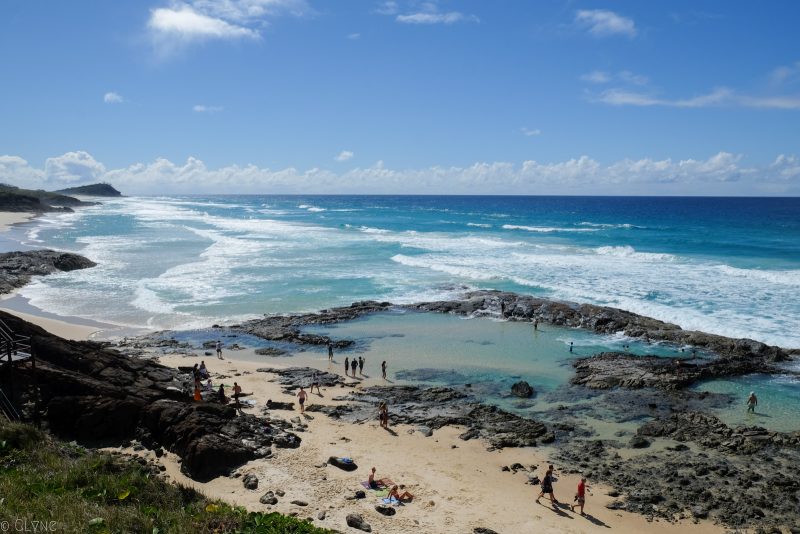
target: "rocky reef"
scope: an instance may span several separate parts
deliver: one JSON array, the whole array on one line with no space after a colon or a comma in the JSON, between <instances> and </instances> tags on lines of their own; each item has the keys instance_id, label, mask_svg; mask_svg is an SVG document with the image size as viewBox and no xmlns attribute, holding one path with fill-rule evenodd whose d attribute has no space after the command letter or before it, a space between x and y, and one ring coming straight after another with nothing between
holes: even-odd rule
<instances>
[{"instance_id":1,"label":"rocky reef","mask_svg":"<svg viewBox=\"0 0 800 534\"><path fill-rule=\"evenodd\" d=\"M770 432L758 427L730 428L714 417L706 414L692 412L675 414L646 423L627 446L644 452L631 453L618 443L598 440L574 440L559 446L555 461L563 463L568 471L580 471L592 479L605 481L615 489L608 494L619 499L608 504L608 508L629 510L650 517L671 520L687 518L710 519L733 528L751 528L765 532L795 532L800 526L798 507L800 500L800 480L795 467L800 460L799 435ZM651 452L647 448L654 436L675 440L663 449Z\"/></svg>"},{"instance_id":2,"label":"rocky reef","mask_svg":"<svg viewBox=\"0 0 800 534\"><path fill-rule=\"evenodd\" d=\"M604 334L621 333L627 336L652 341L663 341L681 345L688 345L712 352L722 357L757 357L764 361L774 362L787 360L794 354L800 354L797 350L789 350L748 339L737 339L696 331L683 330L677 325L611 307L557 301L526 295L490 290L467 292L463 299L448 301L437 301L415 304L407 307L418 310L463 315L496 315L502 312L506 319L514 321L538 321L566 327L582 328Z\"/></svg>"},{"instance_id":3,"label":"rocky reef","mask_svg":"<svg viewBox=\"0 0 800 534\"><path fill-rule=\"evenodd\" d=\"M271 447L297 447L301 439L288 431L292 424L275 417L261 418L254 415L237 415L232 407L211 402L193 403L190 394L192 376L144 359L131 358L95 342L64 340L12 315L0 312L0 318L17 334L30 337L36 360L35 370L31 358L14 364L13 369L4 364L0 376L5 393L13 397L26 419L42 421L56 435L91 445L124 445L134 438L152 449L166 448L181 456L184 473L202 481L226 473L252 459L271 456Z\"/></svg>"},{"instance_id":4,"label":"rocky reef","mask_svg":"<svg viewBox=\"0 0 800 534\"><path fill-rule=\"evenodd\" d=\"M29 283L33 276L46 275L61 271L69 271L93 267L97 264L80 255L44 249L32 251L0 253L0 294L8 293Z\"/></svg>"},{"instance_id":5,"label":"rocky reef","mask_svg":"<svg viewBox=\"0 0 800 534\"><path fill-rule=\"evenodd\" d=\"M605 352L586 358L577 359L573 364L576 372L570 383L596 389L606 389L616 387L622 387L635 389L649 387L664 389L682 389L700 380L728 376L738 376L757 373L786 372L777 370L772 361L761 355L741 356L694 361L678 360L654 356L640 356L615 352Z\"/></svg>"},{"instance_id":6,"label":"rocky reef","mask_svg":"<svg viewBox=\"0 0 800 534\"><path fill-rule=\"evenodd\" d=\"M231 330L250 334L271 341L279 341L310 345L324 345L329 343L335 348L345 348L353 344L351 340L340 340L334 341L326 336L305 333L301 331L301 327L316 324L331 324L355 319L368 314L386 310L393 306L390 302L362 301L353 303L349 306L322 310L316 313L293 315L274 315L248 321L238 325L226 327Z\"/></svg>"}]
</instances>

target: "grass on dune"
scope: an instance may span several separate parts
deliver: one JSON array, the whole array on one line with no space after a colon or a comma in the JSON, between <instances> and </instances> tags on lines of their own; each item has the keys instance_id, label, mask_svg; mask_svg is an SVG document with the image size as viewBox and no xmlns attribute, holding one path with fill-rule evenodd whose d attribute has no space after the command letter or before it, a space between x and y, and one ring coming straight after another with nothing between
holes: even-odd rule
<instances>
[{"instance_id":1,"label":"grass on dune","mask_svg":"<svg viewBox=\"0 0 800 534\"><path fill-rule=\"evenodd\" d=\"M26 525L32 532L35 524L39 531L102 533L183 533L324 534L331 531L318 528L307 522L275 513L248 513L245 509L209 499L192 489L169 483L153 475L148 468L128 458L85 449L76 445L59 441L27 425L15 423L0 423L0 521L8 521L12 527Z\"/></svg>"}]
</instances>

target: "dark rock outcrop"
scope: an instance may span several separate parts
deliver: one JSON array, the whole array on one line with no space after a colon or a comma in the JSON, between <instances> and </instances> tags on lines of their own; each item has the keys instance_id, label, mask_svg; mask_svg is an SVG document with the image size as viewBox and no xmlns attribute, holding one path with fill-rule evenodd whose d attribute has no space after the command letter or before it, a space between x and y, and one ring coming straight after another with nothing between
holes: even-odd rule
<instances>
[{"instance_id":1,"label":"dark rock outcrop","mask_svg":"<svg viewBox=\"0 0 800 534\"><path fill-rule=\"evenodd\" d=\"M534 389L528 382L524 381L519 381L512 385L511 389L511 393L516 396L522 398L530 398L534 393Z\"/></svg>"},{"instance_id":2,"label":"dark rock outcrop","mask_svg":"<svg viewBox=\"0 0 800 534\"><path fill-rule=\"evenodd\" d=\"M324 345L329 343L336 349L349 347L353 342L349 340L332 340L327 336L305 333L301 331L301 327L314 324L330 324L355 319L367 314L386 310L392 306L387 302L365 301L353 303L349 306L330 309L311 314L270 316L245 322L229 329L243 332L272 341L278 341L309 345Z\"/></svg>"},{"instance_id":3,"label":"dark rock outcrop","mask_svg":"<svg viewBox=\"0 0 800 534\"><path fill-rule=\"evenodd\" d=\"M87 185L62 189L55 192L58 193L69 195L97 196L110 197L120 197L123 195L111 185L107 183L98 183Z\"/></svg>"},{"instance_id":4,"label":"dark rock outcrop","mask_svg":"<svg viewBox=\"0 0 800 534\"><path fill-rule=\"evenodd\" d=\"M468 427L461 437L466 440L480 438L484 439L495 448L534 446L538 440L548 434L547 428L542 423L506 412L494 406L482 404L466 394L449 388L441 387L422 388L411 386L373 386L352 393L345 398L349 404L333 406L311 406L311 411L321 411L333 417L359 423L375 420L378 403L384 402L388 403L391 424L405 424L433 429L456 425Z\"/></svg>"},{"instance_id":5,"label":"dark rock outcrop","mask_svg":"<svg viewBox=\"0 0 800 534\"><path fill-rule=\"evenodd\" d=\"M347 525L353 528L367 532L372 532L370 524L366 522L360 514L348 514L346 517L346 521Z\"/></svg>"},{"instance_id":6,"label":"dark rock outcrop","mask_svg":"<svg viewBox=\"0 0 800 534\"><path fill-rule=\"evenodd\" d=\"M196 403L190 400L191 376L147 360L131 358L93 342L64 340L12 315L0 312L0 317L14 333L30 337L36 357L35 375L30 359L15 363L12 376L6 365L0 375L6 392L13 392L14 401L28 420L36 419L35 386L37 382L43 419L54 434L93 445L126 445L134 436L144 445L155 450L165 448L182 457L182 470L196 480L205 480L224 474L252 459L271 456L271 447L298 447L301 440L290 431L292 423L276 418L263 419L252 415L237 415L233 407L210 402Z\"/></svg>"},{"instance_id":7,"label":"dark rock outcrop","mask_svg":"<svg viewBox=\"0 0 800 534\"><path fill-rule=\"evenodd\" d=\"M772 362L759 355L726 357L707 360L699 360L695 363L684 360L675 360L654 356L639 356L626 353L606 352L587 358L578 359L573 364L576 371L571 383L595 389L606 389L621 387L636 389L649 387L670 390L683 388L699 380L728 376L739 376L748 374L769 372L777 370Z\"/></svg>"},{"instance_id":8,"label":"dark rock outcrop","mask_svg":"<svg viewBox=\"0 0 800 534\"><path fill-rule=\"evenodd\" d=\"M677 325L611 307L555 301L537 297L493 290L468 292L461 300L428 302L407 306L412 309L462 315L495 315L502 302L506 311L505 317L515 321L538 321L566 327L578 327L605 334L621 332L630 337L694 346L717 354L724 357L757 357L764 362L786 361L792 351L748 339L737 339L696 331L683 330Z\"/></svg>"},{"instance_id":9,"label":"dark rock outcrop","mask_svg":"<svg viewBox=\"0 0 800 534\"><path fill-rule=\"evenodd\" d=\"M7 293L25 285L30 281L32 276L51 274L58 271L68 271L93 267L97 264L80 255L44 249L32 251L0 253L0 293Z\"/></svg>"}]
</instances>

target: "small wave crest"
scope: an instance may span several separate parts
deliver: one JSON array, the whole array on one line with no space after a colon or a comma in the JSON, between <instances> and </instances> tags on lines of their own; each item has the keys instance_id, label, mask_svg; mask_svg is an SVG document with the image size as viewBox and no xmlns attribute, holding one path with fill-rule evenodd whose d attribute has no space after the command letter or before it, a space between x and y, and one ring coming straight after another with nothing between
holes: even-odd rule
<instances>
[{"instance_id":1,"label":"small wave crest","mask_svg":"<svg viewBox=\"0 0 800 534\"><path fill-rule=\"evenodd\" d=\"M540 233L570 232L593 232L598 231L598 229L592 228L572 228L554 227L536 226L514 225L506 224L501 227L507 230L517 230Z\"/></svg>"}]
</instances>

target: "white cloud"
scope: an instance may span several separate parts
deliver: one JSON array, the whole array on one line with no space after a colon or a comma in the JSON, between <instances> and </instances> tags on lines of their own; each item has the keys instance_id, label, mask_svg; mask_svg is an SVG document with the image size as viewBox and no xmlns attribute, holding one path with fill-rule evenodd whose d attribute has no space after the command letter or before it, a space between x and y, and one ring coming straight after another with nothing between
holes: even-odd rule
<instances>
[{"instance_id":1,"label":"white cloud","mask_svg":"<svg viewBox=\"0 0 800 534\"><path fill-rule=\"evenodd\" d=\"M195 9L207 15L229 21L235 21L241 23L247 23L260 20L270 16L276 16L286 14L296 16L301 16L314 12L306 0L193 0L192 4Z\"/></svg>"},{"instance_id":2,"label":"white cloud","mask_svg":"<svg viewBox=\"0 0 800 534\"><path fill-rule=\"evenodd\" d=\"M716 106L726 106L752 108L794 110L800 109L800 96L756 96L740 95L725 87L715 89L708 93L684 99L671 99L659 98L646 93L636 92L617 89L610 89L591 99L598 102L616 106L626 106L649 107L655 106L685 108L700 108Z\"/></svg>"},{"instance_id":3,"label":"white cloud","mask_svg":"<svg viewBox=\"0 0 800 534\"><path fill-rule=\"evenodd\" d=\"M191 44L211 40L258 40L261 36L260 29L268 24L268 18L283 15L302 16L313 12L306 0L191 0L187 1L173 0L168 7L152 8L147 24L147 30L157 55L163 58L173 55Z\"/></svg>"},{"instance_id":4,"label":"white cloud","mask_svg":"<svg viewBox=\"0 0 800 534\"><path fill-rule=\"evenodd\" d=\"M351 33L347 35L347 38L351 40L356 40L360 39L361 35L360 33Z\"/></svg>"},{"instance_id":5,"label":"white cloud","mask_svg":"<svg viewBox=\"0 0 800 534\"><path fill-rule=\"evenodd\" d=\"M197 193L220 193L235 190L242 193L354 193L507 194L758 194L800 194L800 159L793 155L780 155L771 163L762 167L744 166L740 155L720 152L706 159L627 159L605 165L586 155L562 162L542 163L531 160L516 164L508 162L479 162L469 166L432 167L397 170L386 168L381 161L369 167L357 168L339 173L317 167L302 171L292 167L276 170L249 165L210 169L200 159L189 157L183 165L161 158L151 163L137 163L124 168L109 170L85 152L71 152L46 161L44 170L33 168L24 159L14 156L0 156L0 181L26 187L46 187L55 189L71 184L107 181L127 194Z\"/></svg>"},{"instance_id":6,"label":"white cloud","mask_svg":"<svg viewBox=\"0 0 800 534\"><path fill-rule=\"evenodd\" d=\"M539 129L530 129L526 127L522 127L520 130L522 134L529 137L538 136L542 134L542 131Z\"/></svg>"},{"instance_id":7,"label":"white cloud","mask_svg":"<svg viewBox=\"0 0 800 534\"><path fill-rule=\"evenodd\" d=\"M638 34L633 19L622 16L608 10L596 9L598 10L578 10L575 16L575 22L581 27L587 29L590 34L599 37L618 35L624 35L630 37L634 37Z\"/></svg>"},{"instance_id":8,"label":"white cloud","mask_svg":"<svg viewBox=\"0 0 800 534\"><path fill-rule=\"evenodd\" d=\"M52 184L90 183L100 181L106 170L104 165L94 159L91 155L84 151L69 152L57 157L48 158L45 162L44 176L47 181Z\"/></svg>"},{"instance_id":9,"label":"white cloud","mask_svg":"<svg viewBox=\"0 0 800 534\"><path fill-rule=\"evenodd\" d=\"M404 15L397 15L396 20L401 23L412 24L453 24L459 22L466 21L479 22L479 19L473 15L465 15L459 12L434 13L428 12L418 12Z\"/></svg>"},{"instance_id":10,"label":"white cloud","mask_svg":"<svg viewBox=\"0 0 800 534\"><path fill-rule=\"evenodd\" d=\"M770 74L770 80L773 85L780 85L789 84L797 82L800 82L800 60L792 64L776 67Z\"/></svg>"},{"instance_id":11,"label":"white cloud","mask_svg":"<svg viewBox=\"0 0 800 534\"><path fill-rule=\"evenodd\" d=\"M107 104L111 104L120 103L124 102L124 98L119 94L115 92L107 92L104 94L103 101Z\"/></svg>"},{"instance_id":12,"label":"white cloud","mask_svg":"<svg viewBox=\"0 0 800 534\"><path fill-rule=\"evenodd\" d=\"M396 15L399 11L399 6L397 2L389 0L391 1L385 1L379 4L377 8L374 11L375 13L383 15Z\"/></svg>"},{"instance_id":13,"label":"white cloud","mask_svg":"<svg viewBox=\"0 0 800 534\"><path fill-rule=\"evenodd\" d=\"M344 150L337 155L334 159L339 162L344 162L349 160L353 158L354 157L354 153L352 151Z\"/></svg>"},{"instance_id":14,"label":"white cloud","mask_svg":"<svg viewBox=\"0 0 800 534\"><path fill-rule=\"evenodd\" d=\"M220 106L210 106L201 104L197 104L192 107L194 112L203 113L213 113L218 112L223 110L224 108Z\"/></svg>"},{"instance_id":15,"label":"white cloud","mask_svg":"<svg viewBox=\"0 0 800 534\"><path fill-rule=\"evenodd\" d=\"M480 19L474 15L469 15L456 11L444 12L440 10L437 0L430 0L421 2L409 2L409 8L405 13L401 13L401 8L398 2L392 1L382 2L374 12L383 15L396 15L395 20L400 23L406 24L429 25L441 24L448 25L463 22L480 22Z\"/></svg>"},{"instance_id":16,"label":"white cloud","mask_svg":"<svg viewBox=\"0 0 800 534\"><path fill-rule=\"evenodd\" d=\"M208 39L224 39L259 38L259 33L255 30L229 23L224 20L197 12L190 6L183 3L173 8L160 8L152 10L148 24L148 28L157 35L163 38L174 38L184 42Z\"/></svg>"},{"instance_id":17,"label":"white cloud","mask_svg":"<svg viewBox=\"0 0 800 534\"><path fill-rule=\"evenodd\" d=\"M624 70L616 73L612 73L605 71L596 70L585 74L580 77L582 81L594 84L606 84L616 80L624 84L644 86L643 85L648 85L649 79L643 75L639 75L627 70Z\"/></svg>"},{"instance_id":18,"label":"white cloud","mask_svg":"<svg viewBox=\"0 0 800 534\"><path fill-rule=\"evenodd\" d=\"M607 72L603 71L597 70L590 72L583 75L579 78L583 81L596 84L600 84L609 83L612 79L612 75Z\"/></svg>"}]
</instances>

